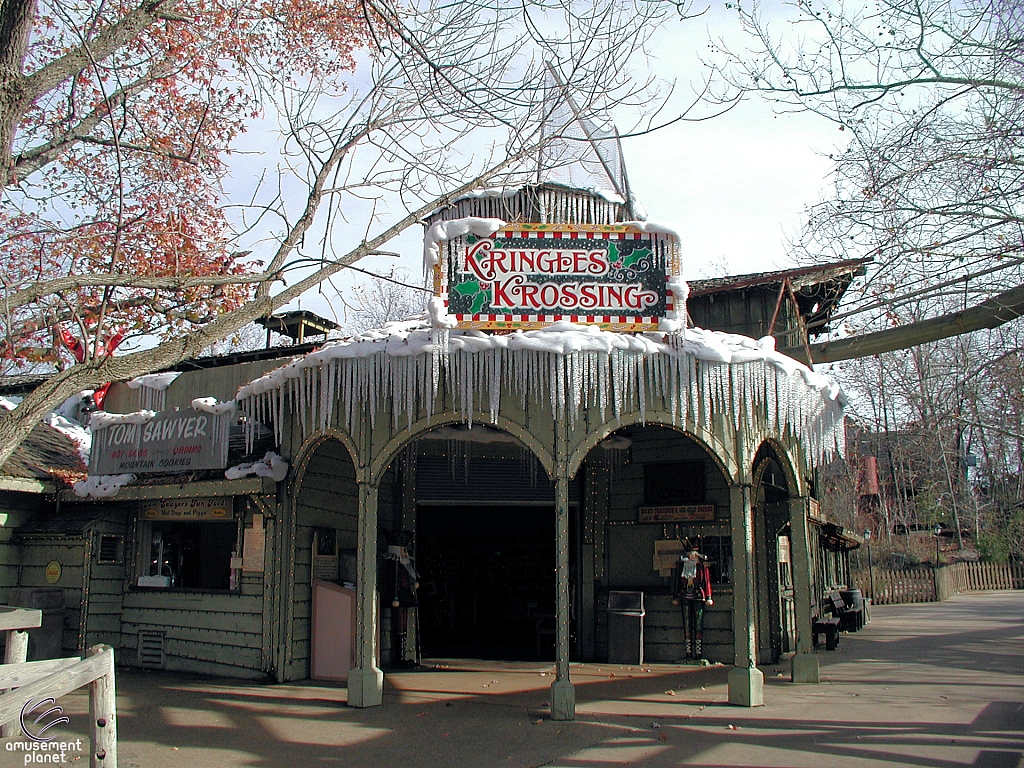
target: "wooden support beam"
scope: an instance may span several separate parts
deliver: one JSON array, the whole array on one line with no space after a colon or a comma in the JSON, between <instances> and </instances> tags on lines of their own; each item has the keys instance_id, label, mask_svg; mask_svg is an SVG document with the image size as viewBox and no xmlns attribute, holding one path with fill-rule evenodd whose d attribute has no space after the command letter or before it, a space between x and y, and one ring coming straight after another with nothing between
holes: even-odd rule
<instances>
[{"instance_id":1,"label":"wooden support beam","mask_svg":"<svg viewBox=\"0 0 1024 768\"><path fill-rule=\"evenodd\" d=\"M815 363L825 363L864 357L916 346L922 344L987 328L994 328L1024 315L1024 284L996 295L973 308L886 330L843 339L812 344L808 350ZM790 348L781 351L805 362L807 353L802 350Z\"/></svg>"}]
</instances>

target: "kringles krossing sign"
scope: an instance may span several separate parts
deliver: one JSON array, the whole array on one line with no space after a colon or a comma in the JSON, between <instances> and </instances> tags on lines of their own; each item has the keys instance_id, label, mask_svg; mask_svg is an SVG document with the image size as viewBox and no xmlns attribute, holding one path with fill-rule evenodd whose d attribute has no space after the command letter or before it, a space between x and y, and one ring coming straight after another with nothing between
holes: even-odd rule
<instances>
[{"instance_id":1,"label":"kringles krossing sign","mask_svg":"<svg viewBox=\"0 0 1024 768\"><path fill-rule=\"evenodd\" d=\"M469 236L456 243L447 260L442 291L449 315L454 316L460 327L508 329L536 327L560 320L595 324L622 330L656 330L660 318L673 309L673 297L666 284L674 239L670 235L645 233L627 226L589 227L585 229L521 224L514 230L501 230L488 237Z\"/></svg>"}]
</instances>

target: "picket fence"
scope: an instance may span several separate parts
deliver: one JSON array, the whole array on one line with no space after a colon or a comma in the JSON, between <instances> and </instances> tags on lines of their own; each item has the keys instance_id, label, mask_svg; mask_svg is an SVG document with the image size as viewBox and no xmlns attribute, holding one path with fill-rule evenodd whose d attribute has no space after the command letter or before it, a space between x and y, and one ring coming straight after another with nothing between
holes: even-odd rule
<instances>
[{"instance_id":1,"label":"picket fence","mask_svg":"<svg viewBox=\"0 0 1024 768\"><path fill-rule=\"evenodd\" d=\"M937 568L925 567L897 570L875 568L870 575L866 570L852 574L853 587L858 589L876 605L906 603L932 602L947 599L957 593L989 590L1024 589L1024 564L998 564L961 562Z\"/></svg>"}]
</instances>

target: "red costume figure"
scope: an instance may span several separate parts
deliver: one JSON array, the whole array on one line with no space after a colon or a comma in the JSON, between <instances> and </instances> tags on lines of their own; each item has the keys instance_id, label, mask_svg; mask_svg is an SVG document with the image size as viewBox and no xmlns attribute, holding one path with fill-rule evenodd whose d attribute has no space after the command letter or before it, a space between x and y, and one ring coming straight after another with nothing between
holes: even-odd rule
<instances>
[{"instance_id":1,"label":"red costume figure","mask_svg":"<svg viewBox=\"0 0 1024 768\"><path fill-rule=\"evenodd\" d=\"M676 567L674 580L673 603L682 606L686 659L703 659L702 651L703 615L705 606L713 605L710 573L703 557L695 548L691 548L680 560Z\"/></svg>"}]
</instances>

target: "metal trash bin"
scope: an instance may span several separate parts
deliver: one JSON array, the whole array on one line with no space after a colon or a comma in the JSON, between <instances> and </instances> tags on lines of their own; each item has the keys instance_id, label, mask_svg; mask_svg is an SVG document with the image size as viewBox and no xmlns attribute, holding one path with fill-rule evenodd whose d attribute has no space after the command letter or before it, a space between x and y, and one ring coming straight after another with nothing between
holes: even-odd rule
<instances>
[{"instance_id":1,"label":"metal trash bin","mask_svg":"<svg viewBox=\"0 0 1024 768\"><path fill-rule=\"evenodd\" d=\"M862 591L859 589L850 589L846 590L840 590L840 595L849 609L858 612L858 619L854 631L861 629L866 622L866 612Z\"/></svg>"},{"instance_id":2,"label":"metal trash bin","mask_svg":"<svg viewBox=\"0 0 1024 768\"><path fill-rule=\"evenodd\" d=\"M644 603L642 591L610 591L608 598L608 663L643 665L644 653Z\"/></svg>"},{"instance_id":3,"label":"metal trash bin","mask_svg":"<svg viewBox=\"0 0 1024 768\"><path fill-rule=\"evenodd\" d=\"M63 657L63 635L65 620L65 602L63 589L54 587L16 587L7 589L7 600L10 605L16 607L41 609L41 626L29 630L28 661L57 658Z\"/></svg>"}]
</instances>

